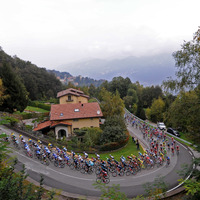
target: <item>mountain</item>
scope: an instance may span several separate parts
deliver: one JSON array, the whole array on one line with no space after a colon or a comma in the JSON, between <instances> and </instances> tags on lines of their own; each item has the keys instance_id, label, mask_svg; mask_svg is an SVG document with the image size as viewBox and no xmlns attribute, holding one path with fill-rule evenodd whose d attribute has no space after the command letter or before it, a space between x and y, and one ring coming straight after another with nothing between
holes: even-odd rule
<instances>
[{"instance_id":1,"label":"mountain","mask_svg":"<svg viewBox=\"0 0 200 200\"><path fill-rule=\"evenodd\" d=\"M95 80L91 78L87 77L82 77L81 75L77 76L72 76L70 73L66 72L62 72L55 70L47 70L51 73L54 73L56 76L62 83L66 85L70 82L76 86L90 86L92 84L97 87L101 85L105 80L101 79L99 80Z\"/></svg>"},{"instance_id":2,"label":"mountain","mask_svg":"<svg viewBox=\"0 0 200 200\"><path fill-rule=\"evenodd\" d=\"M11 56L7 54L0 47L0 68L5 64L7 64L11 66L11 68L16 75L20 77L20 79L24 85L29 94L29 99L33 100L37 100L55 98L57 94L57 92L61 91L63 89L63 85L62 84L56 77L53 73L49 73L45 68L40 68L33 64L29 61L25 61L21 59L16 56L11 57ZM12 80L10 80L10 85L12 82ZM0 76L1 78L1 73Z\"/></svg>"},{"instance_id":3,"label":"mountain","mask_svg":"<svg viewBox=\"0 0 200 200\"><path fill-rule=\"evenodd\" d=\"M125 77L129 77L133 83L134 82L138 81L142 84L147 85L154 85L161 84L163 80L167 80L167 77L174 76L175 72L175 66L173 58L170 54L162 54L154 56L138 57L131 56L121 59L104 60L102 59L93 59L82 62L73 63L65 65L59 66L65 71L70 71L71 74L92 77L95 79L105 79L111 81L113 77L121 76L125 78Z\"/></svg>"}]
</instances>

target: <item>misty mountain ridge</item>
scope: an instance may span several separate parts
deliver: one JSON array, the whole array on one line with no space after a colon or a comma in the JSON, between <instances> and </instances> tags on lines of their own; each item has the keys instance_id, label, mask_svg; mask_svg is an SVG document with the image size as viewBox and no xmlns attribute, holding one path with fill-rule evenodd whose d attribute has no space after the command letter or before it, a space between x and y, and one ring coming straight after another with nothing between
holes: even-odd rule
<instances>
[{"instance_id":1,"label":"misty mountain ridge","mask_svg":"<svg viewBox=\"0 0 200 200\"><path fill-rule=\"evenodd\" d=\"M91 77L97 80L100 79L104 79L110 81L115 77L121 76L125 78L129 77L133 83L137 81L144 85L154 85L161 84L163 80L166 80L168 76L174 77L175 71L175 64L173 58L171 54L162 54L158 55L152 56L137 57L131 56L124 58L108 60L104 59L91 59L86 61L76 62L60 66L59 69L62 69L62 71L67 71L76 76L80 75L86 77Z\"/></svg>"}]
</instances>

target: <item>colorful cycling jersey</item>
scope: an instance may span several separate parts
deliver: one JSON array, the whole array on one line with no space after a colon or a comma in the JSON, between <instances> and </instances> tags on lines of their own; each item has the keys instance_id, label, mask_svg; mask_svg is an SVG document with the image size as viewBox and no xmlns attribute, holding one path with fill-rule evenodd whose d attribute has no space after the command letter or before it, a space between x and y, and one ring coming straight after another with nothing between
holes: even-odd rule
<instances>
[{"instance_id":1,"label":"colorful cycling jersey","mask_svg":"<svg viewBox=\"0 0 200 200\"><path fill-rule=\"evenodd\" d=\"M36 154L40 155L40 151L36 150Z\"/></svg>"},{"instance_id":2,"label":"colorful cycling jersey","mask_svg":"<svg viewBox=\"0 0 200 200\"><path fill-rule=\"evenodd\" d=\"M50 143L47 145L50 147L52 147L52 144Z\"/></svg>"},{"instance_id":3,"label":"colorful cycling jersey","mask_svg":"<svg viewBox=\"0 0 200 200\"><path fill-rule=\"evenodd\" d=\"M67 150L64 146L63 151L65 151L66 153Z\"/></svg>"}]
</instances>

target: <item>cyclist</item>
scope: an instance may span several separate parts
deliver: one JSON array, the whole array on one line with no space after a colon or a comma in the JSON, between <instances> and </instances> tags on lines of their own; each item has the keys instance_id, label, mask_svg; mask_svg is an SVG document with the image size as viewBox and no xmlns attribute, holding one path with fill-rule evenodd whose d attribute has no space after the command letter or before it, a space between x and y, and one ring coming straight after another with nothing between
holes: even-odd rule
<instances>
[{"instance_id":1,"label":"cyclist","mask_svg":"<svg viewBox=\"0 0 200 200\"><path fill-rule=\"evenodd\" d=\"M39 140L36 142L40 145L42 145L42 142Z\"/></svg>"},{"instance_id":2,"label":"cyclist","mask_svg":"<svg viewBox=\"0 0 200 200\"><path fill-rule=\"evenodd\" d=\"M174 153L174 147L172 145L171 149L173 155Z\"/></svg>"},{"instance_id":3,"label":"cyclist","mask_svg":"<svg viewBox=\"0 0 200 200\"><path fill-rule=\"evenodd\" d=\"M49 148L52 148L53 146L50 142L48 145Z\"/></svg>"},{"instance_id":4,"label":"cyclist","mask_svg":"<svg viewBox=\"0 0 200 200\"><path fill-rule=\"evenodd\" d=\"M177 145L176 148L177 153L179 153L180 147L179 149L179 145Z\"/></svg>"},{"instance_id":5,"label":"cyclist","mask_svg":"<svg viewBox=\"0 0 200 200\"><path fill-rule=\"evenodd\" d=\"M98 160L100 159L100 155L96 153L95 153L97 161Z\"/></svg>"},{"instance_id":6,"label":"cyclist","mask_svg":"<svg viewBox=\"0 0 200 200\"><path fill-rule=\"evenodd\" d=\"M29 138L28 141L29 145L30 144L32 143L32 139Z\"/></svg>"},{"instance_id":7,"label":"cyclist","mask_svg":"<svg viewBox=\"0 0 200 200\"><path fill-rule=\"evenodd\" d=\"M88 154L85 152L83 152L85 156L85 160L86 159L88 158Z\"/></svg>"},{"instance_id":8,"label":"cyclist","mask_svg":"<svg viewBox=\"0 0 200 200\"><path fill-rule=\"evenodd\" d=\"M66 152L67 151L66 147L63 146L63 151Z\"/></svg>"},{"instance_id":9,"label":"cyclist","mask_svg":"<svg viewBox=\"0 0 200 200\"><path fill-rule=\"evenodd\" d=\"M168 150L170 150L170 143L168 141L167 146L168 146Z\"/></svg>"},{"instance_id":10,"label":"cyclist","mask_svg":"<svg viewBox=\"0 0 200 200\"><path fill-rule=\"evenodd\" d=\"M170 163L170 159L168 155L167 157L167 165L171 164Z\"/></svg>"},{"instance_id":11,"label":"cyclist","mask_svg":"<svg viewBox=\"0 0 200 200\"><path fill-rule=\"evenodd\" d=\"M19 138L21 141L22 143L23 137L20 133Z\"/></svg>"}]
</instances>

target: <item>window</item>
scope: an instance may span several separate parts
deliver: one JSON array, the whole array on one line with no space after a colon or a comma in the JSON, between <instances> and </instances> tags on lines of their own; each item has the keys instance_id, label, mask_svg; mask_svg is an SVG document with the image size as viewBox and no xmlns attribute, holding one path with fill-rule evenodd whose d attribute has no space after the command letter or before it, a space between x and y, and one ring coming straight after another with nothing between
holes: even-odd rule
<instances>
[{"instance_id":1,"label":"window","mask_svg":"<svg viewBox=\"0 0 200 200\"><path fill-rule=\"evenodd\" d=\"M66 96L68 97L66 101L67 102L72 102L73 100L71 95Z\"/></svg>"},{"instance_id":2,"label":"window","mask_svg":"<svg viewBox=\"0 0 200 200\"><path fill-rule=\"evenodd\" d=\"M68 97L68 101L71 101L72 100L70 94Z\"/></svg>"},{"instance_id":3,"label":"window","mask_svg":"<svg viewBox=\"0 0 200 200\"><path fill-rule=\"evenodd\" d=\"M74 122L80 121L77 119L73 119Z\"/></svg>"}]
</instances>

